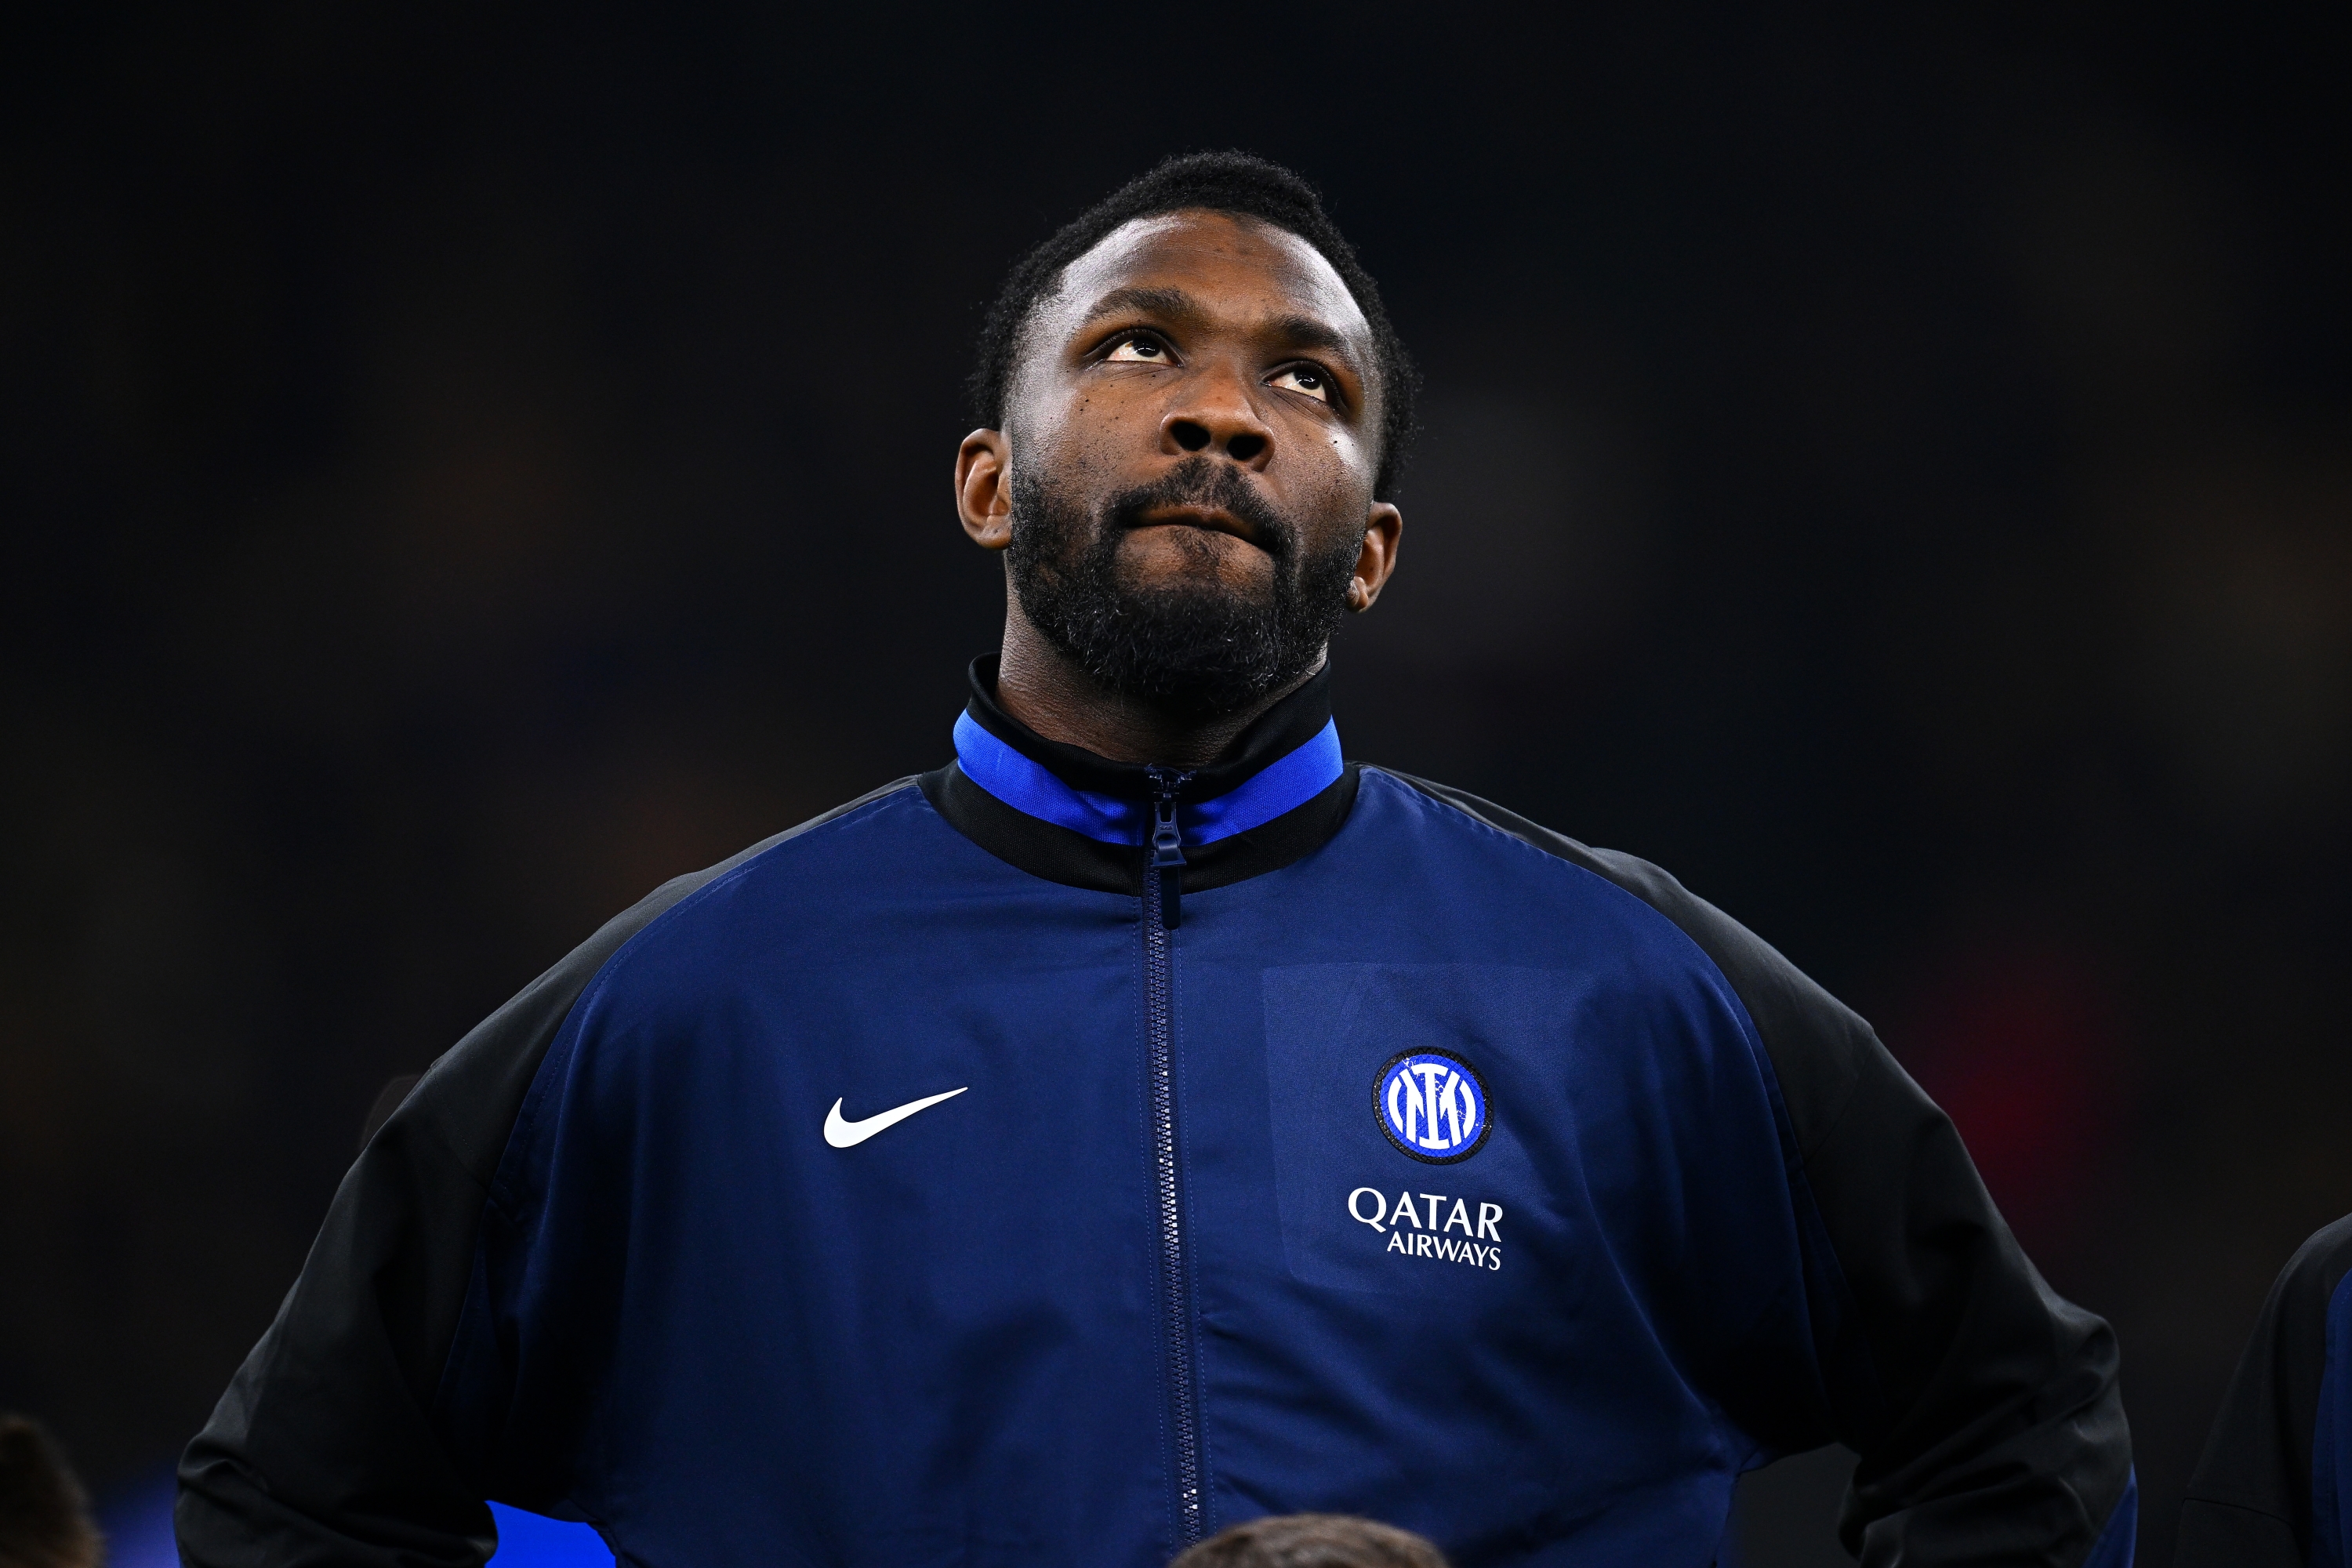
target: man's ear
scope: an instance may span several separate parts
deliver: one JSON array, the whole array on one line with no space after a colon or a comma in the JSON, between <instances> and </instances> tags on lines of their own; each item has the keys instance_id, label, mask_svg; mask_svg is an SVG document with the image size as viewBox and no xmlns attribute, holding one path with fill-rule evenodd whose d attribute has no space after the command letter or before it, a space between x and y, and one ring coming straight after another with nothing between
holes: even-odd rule
<instances>
[{"instance_id":1,"label":"man's ear","mask_svg":"<svg viewBox=\"0 0 2352 1568\"><path fill-rule=\"evenodd\" d=\"M1007 442L1000 431L982 428L968 434L960 447L956 465L956 494L959 515L967 535L984 549L1002 552L1011 541L1011 501Z\"/></svg>"},{"instance_id":2,"label":"man's ear","mask_svg":"<svg viewBox=\"0 0 2352 1568\"><path fill-rule=\"evenodd\" d=\"M1362 545L1354 574L1347 586L1347 608L1359 614L1370 608L1395 567L1402 532L1402 514L1393 503L1376 502L1370 510Z\"/></svg>"}]
</instances>

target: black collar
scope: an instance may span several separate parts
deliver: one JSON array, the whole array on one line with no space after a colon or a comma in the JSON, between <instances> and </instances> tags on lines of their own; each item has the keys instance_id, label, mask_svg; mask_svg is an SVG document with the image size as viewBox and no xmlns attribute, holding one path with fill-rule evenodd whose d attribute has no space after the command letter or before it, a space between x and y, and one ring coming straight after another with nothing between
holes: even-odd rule
<instances>
[{"instance_id":1,"label":"black collar","mask_svg":"<svg viewBox=\"0 0 2352 1568\"><path fill-rule=\"evenodd\" d=\"M941 816L982 847L1029 873L1068 885L1132 894L1139 892L1145 851L1100 842L1019 811L980 789L953 763L920 779L926 796ZM1344 822L1356 796L1358 767L1349 763L1339 780L1303 805L1251 830L1188 851L1183 883L1186 891L1225 886L1291 863L1321 847ZM1045 739L1004 711L995 698L998 655L989 654L971 661L969 715L988 732L1079 790L1146 800L1151 793L1145 766L1113 762L1082 748ZM1315 737L1331 717L1329 664L1248 726L1224 759L1194 772L1185 797L1204 800L1224 793Z\"/></svg>"},{"instance_id":2,"label":"black collar","mask_svg":"<svg viewBox=\"0 0 2352 1568\"><path fill-rule=\"evenodd\" d=\"M1045 739L1003 710L996 697L999 655L989 654L974 658L967 669L971 693L967 710L973 721L998 739L1048 769L1075 788L1129 799L1150 799L1152 793L1146 766L1115 762L1077 746ZM1313 738L1331 719L1329 663L1244 729L1223 760L1192 771L1184 799L1207 799L1224 794Z\"/></svg>"}]
</instances>

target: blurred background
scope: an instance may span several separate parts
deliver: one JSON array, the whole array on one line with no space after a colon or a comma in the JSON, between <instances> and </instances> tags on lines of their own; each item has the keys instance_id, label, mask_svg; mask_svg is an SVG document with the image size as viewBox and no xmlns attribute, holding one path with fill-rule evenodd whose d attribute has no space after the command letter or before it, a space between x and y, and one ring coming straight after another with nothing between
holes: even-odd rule
<instances>
[{"instance_id":1,"label":"blurred background","mask_svg":"<svg viewBox=\"0 0 2352 1568\"><path fill-rule=\"evenodd\" d=\"M1000 577L955 525L949 479L979 312L1014 255L1100 193L1171 151L1238 144L1294 164L1325 189L1428 373L1426 434L1400 495L1410 527L1393 589L1336 647L1339 720L1350 753L1458 784L1577 837L1658 860L1861 1009L1951 1111L2043 1271L2120 1330L2145 1500L2142 1563L2167 1563L2180 1490L2263 1289L2302 1236L2352 1206L2352 1060L2338 992L2352 930L2352 226L2341 56L2315 9L1855 8L1656 4L1517 25L1461 8L816 14L781 6L648 14L353 4L267 10L54 8L7 50L0 181L0 1403L48 1421L101 1498L149 1498L296 1274L372 1100L652 885L948 753L965 658L994 642ZM1768 1471L1745 1526L1753 1563L1830 1562L1836 1455Z\"/></svg>"}]
</instances>

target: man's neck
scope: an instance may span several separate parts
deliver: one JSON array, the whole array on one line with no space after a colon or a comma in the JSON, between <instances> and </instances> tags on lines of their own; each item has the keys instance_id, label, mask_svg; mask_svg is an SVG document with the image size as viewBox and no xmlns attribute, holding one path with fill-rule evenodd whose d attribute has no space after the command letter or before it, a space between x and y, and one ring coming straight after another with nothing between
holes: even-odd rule
<instances>
[{"instance_id":1,"label":"man's neck","mask_svg":"<svg viewBox=\"0 0 2352 1568\"><path fill-rule=\"evenodd\" d=\"M1314 676L1321 661L1297 679L1244 708L1203 718L1183 719L1102 688L1039 632L1014 602L1010 605L998 673L997 700L1006 713L1047 740L1081 747L1112 762L1197 768L1217 762L1254 721Z\"/></svg>"}]
</instances>

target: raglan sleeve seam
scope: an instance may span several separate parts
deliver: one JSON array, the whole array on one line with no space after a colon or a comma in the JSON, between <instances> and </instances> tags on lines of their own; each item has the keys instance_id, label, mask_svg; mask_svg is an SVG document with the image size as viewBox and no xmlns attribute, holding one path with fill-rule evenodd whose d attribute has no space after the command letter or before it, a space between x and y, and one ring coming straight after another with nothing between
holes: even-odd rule
<instances>
[{"instance_id":1,"label":"raglan sleeve seam","mask_svg":"<svg viewBox=\"0 0 2352 1568\"><path fill-rule=\"evenodd\" d=\"M2293 1529L2294 1521L2264 1509L2191 1490L2184 1494L2183 1501L2204 1507L2225 1509L2284 1524Z\"/></svg>"},{"instance_id":2,"label":"raglan sleeve seam","mask_svg":"<svg viewBox=\"0 0 2352 1568\"><path fill-rule=\"evenodd\" d=\"M1809 1182L1814 1182L1814 1165L1817 1158L1843 1129L1860 1093L1861 1086L1859 1073L1851 1073L1839 1089L1834 1104L1821 1120L1821 1125L1810 1139L1801 1139L1798 1148L1799 1161L1805 1169ZM1765 1050L1777 1077L1780 1070L1777 1058L1767 1041ZM1793 1110L1790 1113L1793 1132L1795 1121ZM1840 1042L1849 1047L1851 1042Z\"/></svg>"}]
</instances>

